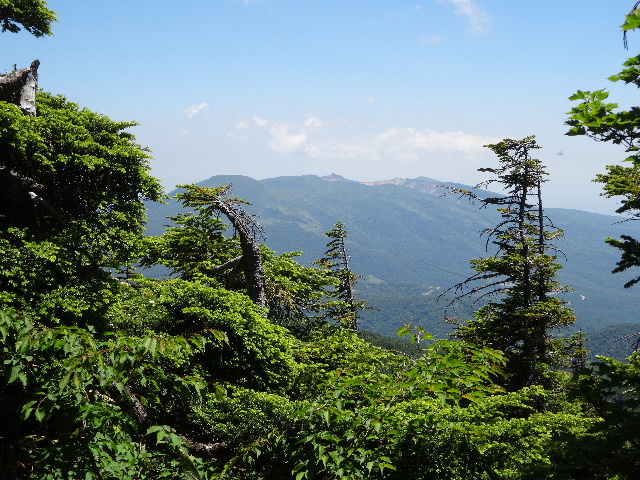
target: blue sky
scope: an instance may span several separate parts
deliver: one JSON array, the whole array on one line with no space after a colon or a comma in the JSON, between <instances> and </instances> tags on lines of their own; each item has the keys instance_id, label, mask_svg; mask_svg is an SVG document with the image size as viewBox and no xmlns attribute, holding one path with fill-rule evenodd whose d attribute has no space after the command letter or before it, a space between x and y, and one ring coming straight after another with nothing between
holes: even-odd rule
<instances>
[{"instance_id":1,"label":"blue sky","mask_svg":"<svg viewBox=\"0 0 640 480\"><path fill-rule=\"evenodd\" d=\"M577 90L611 89L613 100L624 106L638 104L635 87L612 84L605 79L620 70L622 62L640 49L640 35L631 33L629 51L624 51L620 26L634 2L627 0L522 1L514 0L192 0L185 2L159 0L99 1L91 0L49 0L49 6L59 14L53 37L37 39L25 33L0 35L4 72L40 58L40 87L118 120L134 120L142 124L133 130L139 142L153 151L152 171L170 191L178 183L196 182L218 174L244 174L258 179L286 175L336 173L355 180L368 181L423 176L471 184L487 179L476 168L497 164L483 144L535 134L542 149L537 152L551 174L546 189L547 205L613 214L616 202L599 197L600 187L590 181L608 165L624 159L622 148L565 136L569 96Z\"/></svg>"}]
</instances>

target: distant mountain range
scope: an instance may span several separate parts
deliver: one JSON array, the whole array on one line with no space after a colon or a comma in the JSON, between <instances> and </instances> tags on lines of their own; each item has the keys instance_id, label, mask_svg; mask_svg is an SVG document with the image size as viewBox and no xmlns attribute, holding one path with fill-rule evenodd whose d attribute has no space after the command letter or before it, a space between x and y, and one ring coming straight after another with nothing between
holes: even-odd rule
<instances>
[{"instance_id":1,"label":"distant mountain range","mask_svg":"<svg viewBox=\"0 0 640 480\"><path fill-rule=\"evenodd\" d=\"M394 335L397 328L408 322L422 325L442 335L451 328L443 321L447 300L437 300L441 292L472 275L469 260L493 254L491 248L486 252L486 238L479 235L484 229L496 225L500 214L490 209L481 209L442 186L471 188L424 177L373 182L356 182L334 174L325 177L309 176L277 177L258 181L245 176L215 176L198 183L203 186L235 185L234 195L251 202L247 209L267 231L266 244L278 252L303 251L302 262L308 264L324 255L328 238L323 234L341 220L350 232L347 240L353 271L364 277L359 286L359 296L377 308L366 313L362 327L387 335ZM640 226L634 222L620 222L621 218L575 210L553 208L545 211L556 226L565 230L565 236L556 243L564 253L559 260L564 267L559 273L559 280L574 287L574 291L566 295L578 318L577 327L592 332L615 324L640 322L637 314L640 301L637 289L624 289L623 284L637 272L611 275L620 254L604 242L605 238L626 234L640 239ZM181 207L172 200L167 205L149 204L148 234L162 234L167 216L176 214ZM470 305L461 304L454 314L466 319L471 311ZM481 195L495 195L481 190Z\"/></svg>"}]
</instances>

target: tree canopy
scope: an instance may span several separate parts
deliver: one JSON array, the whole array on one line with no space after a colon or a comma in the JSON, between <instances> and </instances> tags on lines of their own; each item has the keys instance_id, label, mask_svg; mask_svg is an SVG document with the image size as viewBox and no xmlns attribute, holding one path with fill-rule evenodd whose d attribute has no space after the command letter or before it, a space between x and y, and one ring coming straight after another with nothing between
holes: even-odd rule
<instances>
[{"instance_id":1,"label":"tree canopy","mask_svg":"<svg viewBox=\"0 0 640 480\"><path fill-rule=\"evenodd\" d=\"M2 270L0 304L38 315L58 317L66 313L99 310L107 298L108 278L107 269L117 270L125 267L139 255L144 231L145 211L144 200L160 200L162 192L159 182L148 173L149 154L127 130L136 124L131 122L115 122L103 115L84 109L60 96L40 93L38 97L38 117L24 115L19 107L0 101L0 182L4 187L0 193L0 243L4 252L0 260Z\"/></svg>"},{"instance_id":2,"label":"tree canopy","mask_svg":"<svg viewBox=\"0 0 640 480\"><path fill-rule=\"evenodd\" d=\"M41 37L45 35L52 35L52 23L57 21L56 13L47 7L47 2L43 0L2 0L0 3L0 24L2 28L2 32L7 32L17 33L23 28L30 33L37 37Z\"/></svg>"},{"instance_id":3,"label":"tree canopy","mask_svg":"<svg viewBox=\"0 0 640 480\"><path fill-rule=\"evenodd\" d=\"M361 316L361 310L366 307L366 303L356 297L355 288L358 281L358 275L352 272L345 240L349 235L343 222L337 222L332 230L324 234L331 239L327 245L326 256L315 263L328 270L329 276L337 280L337 286L331 295L333 299L327 304L329 317L339 321L345 327L357 333Z\"/></svg>"}]
</instances>

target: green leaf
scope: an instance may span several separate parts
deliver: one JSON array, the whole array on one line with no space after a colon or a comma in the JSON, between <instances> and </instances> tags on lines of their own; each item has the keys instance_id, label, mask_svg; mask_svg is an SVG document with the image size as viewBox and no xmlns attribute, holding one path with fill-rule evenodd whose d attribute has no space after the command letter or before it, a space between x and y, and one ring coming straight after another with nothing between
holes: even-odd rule
<instances>
[{"instance_id":1,"label":"green leaf","mask_svg":"<svg viewBox=\"0 0 640 480\"><path fill-rule=\"evenodd\" d=\"M16 365L14 366L13 366L10 373L9 378L7 382L10 384L14 382L18 377L20 373L21 369L21 365Z\"/></svg>"},{"instance_id":2,"label":"green leaf","mask_svg":"<svg viewBox=\"0 0 640 480\"><path fill-rule=\"evenodd\" d=\"M329 425L330 423L330 412L327 410L324 410L320 411L320 415L321 415L325 423L325 424Z\"/></svg>"},{"instance_id":3,"label":"green leaf","mask_svg":"<svg viewBox=\"0 0 640 480\"><path fill-rule=\"evenodd\" d=\"M44 408L40 407L33 410L34 414L36 418L39 422L42 422L46 415L46 410L45 412Z\"/></svg>"}]
</instances>

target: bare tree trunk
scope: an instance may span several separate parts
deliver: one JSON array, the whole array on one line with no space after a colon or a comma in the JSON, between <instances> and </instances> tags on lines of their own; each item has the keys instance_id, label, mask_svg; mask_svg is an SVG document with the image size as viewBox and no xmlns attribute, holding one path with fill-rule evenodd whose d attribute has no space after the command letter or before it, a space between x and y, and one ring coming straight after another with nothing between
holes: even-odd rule
<instances>
[{"instance_id":1,"label":"bare tree trunk","mask_svg":"<svg viewBox=\"0 0 640 480\"><path fill-rule=\"evenodd\" d=\"M6 75L0 76L0 100L15 104L21 108L25 114L36 116L36 96L38 77L37 70L40 64L39 60L34 60L29 68L24 68L16 70Z\"/></svg>"},{"instance_id":2,"label":"bare tree trunk","mask_svg":"<svg viewBox=\"0 0 640 480\"><path fill-rule=\"evenodd\" d=\"M256 304L263 308L267 308L267 303L264 271L261 248L252 231L253 220L249 214L243 210L234 208L228 201L219 198L212 203L216 209L225 215L239 234L242 252L242 262L244 269L247 294Z\"/></svg>"},{"instance_id":3,"label":"bare tree trunk","mask_svg":"<svg viewBox=\"0 0 640 480\"><path fill-rule=\"evenodd\" d=\"M222 213L227 217L239 235L242 253L241 259L235 259L219 267L223 271L230 267L240 264L244 273L247 294L255 304L266 309L268 306L266 294L266 286L261 247L254 234L259 232L264 236L263 229L256 223L251 215L241 208L234 206L239 203L249 203L237 198L225 198L226 193L230 191L233 186L229 184L218 188L202 187L195 185L180 185L187 188L188 193L179 195L178 198L183 198L185 206L195 207L199 209Z\"/></svg>"}]
</instances>

